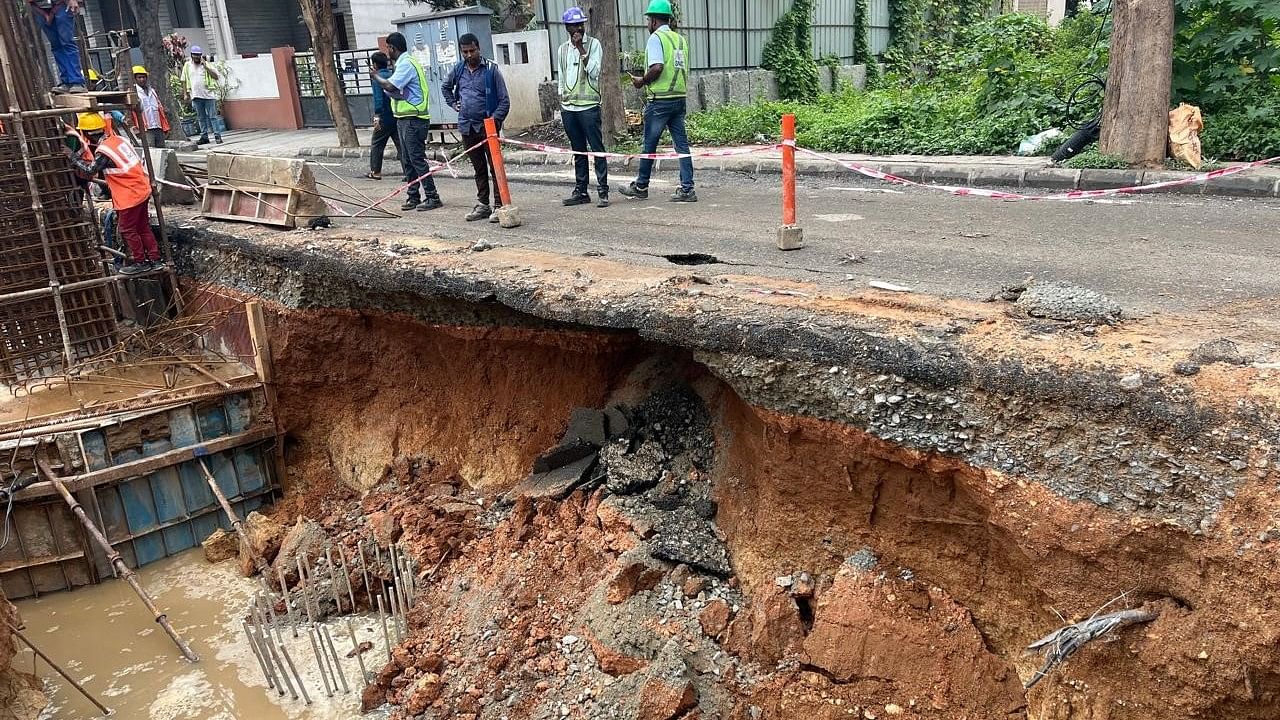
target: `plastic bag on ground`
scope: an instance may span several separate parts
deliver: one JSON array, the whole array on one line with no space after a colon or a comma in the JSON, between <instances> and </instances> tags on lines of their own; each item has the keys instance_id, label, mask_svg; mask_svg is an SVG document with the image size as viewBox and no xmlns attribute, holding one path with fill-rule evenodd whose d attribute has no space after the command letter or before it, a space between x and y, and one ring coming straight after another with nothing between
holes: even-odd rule
<instances>
[{"instance_id":1,"label":"plastic bag on ground","mask_svg":"<svg viewBox=\"0 0 1280 720\"><path fill-rule=\"evenodd\" d=\"M1024 139L1019 145L1017 155L1029 156L1038 154L1049 142L1058 138L1062 137L1064 133L1059 129L1053 128Z\"/></svg>"},{"instance_id":2,"label":"plastic bag on ground","mask_svg":"<svg viewBox=\"0 0 1280 720\"><path fill-rule=\"evenodd\" d=\"M1201 110L1196 106L1183 103L1169 113L1169 151L1171 156L1184 162L1198 170L1202 164L1202 146L1199 134L1204 127Z\"/></svg>"}]
</instances>

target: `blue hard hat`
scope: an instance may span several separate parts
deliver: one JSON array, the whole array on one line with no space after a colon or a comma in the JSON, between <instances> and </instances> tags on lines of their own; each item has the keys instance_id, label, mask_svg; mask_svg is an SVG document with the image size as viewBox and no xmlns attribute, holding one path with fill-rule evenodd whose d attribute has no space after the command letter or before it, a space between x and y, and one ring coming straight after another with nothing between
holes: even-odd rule
<instances>
[{"instance_id":1,"label":"blue hard hat","mask_svg":"<svg viewBox=\"0 0 1280 720\"><path fill-rule=\"evenodd\" d=\"M571 7L563 13L562 20L564 24L581 24L587 22L587 17L583 10L578 7Z\"/></svg>"}]
</instances>

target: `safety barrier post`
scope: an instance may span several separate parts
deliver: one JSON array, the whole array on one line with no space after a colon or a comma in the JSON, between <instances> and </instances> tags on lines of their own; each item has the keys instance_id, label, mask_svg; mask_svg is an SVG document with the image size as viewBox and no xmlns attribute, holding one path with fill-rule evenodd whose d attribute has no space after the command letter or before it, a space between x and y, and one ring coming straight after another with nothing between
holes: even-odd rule
<instances>
[{"instance_id":1,"label":"safety barrier post","mask_svg":"<svg viewBox=\"0 0 1280 720\"><path fill-rule=\"evenodd\" d=\"M783 213L782 226L778 229L777 246L780 250L795 250L803 247L803 230L796 223L795 114L784 114L782 118L782 169Z\"/></svg>"},{"instance_id":2,"label":"safety barrier post","mask_svg":"<svg viewBox=\"0 0 1280 720\"><path fill-rule=\"evenodd\" d=\"M502 155L500 138L496 123L493 118L485 118L485 124L489 154L497 186L495 190L501 203L501 207L497 211L500 226L504 228L513 228L521 225L519 210L512 203L505 167Z\"/></svg>"}]
</instances>

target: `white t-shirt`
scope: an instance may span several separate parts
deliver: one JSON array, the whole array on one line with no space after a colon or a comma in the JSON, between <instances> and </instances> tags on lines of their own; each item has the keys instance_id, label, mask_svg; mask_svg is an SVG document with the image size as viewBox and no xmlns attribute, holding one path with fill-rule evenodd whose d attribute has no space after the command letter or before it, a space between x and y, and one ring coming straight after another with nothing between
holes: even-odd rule
<instances>
[{"instance_id":1,"label":"white t-shirt","mask_svg":"<svg viewBox=\"0 0 1280 720\"><path fill-rule=\"evenodd\" d=\"M193 98L206 99L216 99L216 95L208 87L206 83L206 67L204 63L198 64L188 61L188 77L189 85L188 90Z\"/></svg>"}]
</instances>

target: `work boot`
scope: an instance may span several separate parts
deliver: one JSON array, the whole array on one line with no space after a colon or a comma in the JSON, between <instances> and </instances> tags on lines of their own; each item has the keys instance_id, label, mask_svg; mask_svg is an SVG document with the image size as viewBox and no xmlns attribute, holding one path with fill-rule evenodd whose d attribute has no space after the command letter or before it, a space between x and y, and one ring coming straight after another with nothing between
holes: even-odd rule
<instances>
[{"instance_id":1,"label":"work boot","mask_svg":"<svg viewBox=\"0 0 1280 720\"><path fill-rule=\"evenodd\" d=\"M470 222L487 219L491 217L496 217L493 210L490 206L477 204L472 211L465 216L465 220Z\"/></svg>"},{"instance_id":2,"label":"work boot","mask_svg":"<svg viewBox=\"0 0 1280 720\"><path fill-rule=\"evenodd\" d=\"M197 145L201 145L208 144L210 141L207 135L202 135L195 141Z\"/></svg>"},{"instance_id":3,"label":"work boot","mask_svg":"<svg viewBox=\"0 0 1280 720\"><path fill-rule=\"evenodd\" d=\"M147 270L161 270L166 268L164 261L159 259L155 259L157 260L148 261L147 266Z\"/></svg>"},{"instance_id":4,"label":"work boot","mask_svg":"<svg viewBox=\"0 0 1280 720\"><path fill-rule=\"evenodd\" d=\"M431 197L422 202L417 208L417 211L424 212L434 210L443 207L443 201L438 197Z\"/></svg>"},{"instance_id":5,"label":"work boot","mask_svg":"<svg viewBox=\"0 0 1280 720\"><path fill-rule=\"evenodd\" d=\"M61 95L68 94L69 90L69 86L65 84L59 84L54 86L50 90L50 92L55 95Z\"/></svg>"},{"instance_id":6,"label":"work boot","mask_svg":"<svg viewBox=\"0 0 1280 720\"><path fill-rule=\"evenodd\" d=\"M648 187L642 188L637 186L634 181L628 185L619 187L619 192L626 197L636 199L648 199Z\"/></svg>"},{"instance_id":7,"label":"work boot","mask_svg":"<svg viewBox=\"0 0 1280 720\"><path fill-rule=\"evenodd\" d=\"M600 194L597 205L598 208L605 208L609 207L610 203L609 198L607 194Z\"/></svg>"},{"instance_id":8,"label":"work boot","mask_svg":"<svg viewBox=\"0 0 1280 720\"><path fill-rule=\"evenodd\" d=\"M567 207L581 205L590 203L591 201L589 194L585 192L575 190L571 196L563 200L562 204Z\"/></svg>"},{"instance_id":9,"label":"work boot","mask_svg":"<svg viewBox=\"0 0 1280 720\"><path fill-rule=\"evenodd\" d=\"M402 204L401 209L403 211L411 211L417 208L420 203L420 201L415 198L410 198Z\"/></svg>"},{"instance_id":10,"label":"work boot","mask_svg":"<svg viewBox=\"0 0 1280 720\"><path fill-rule=\"evenodd\" d=\"M67 87L66 92L69 94L85 94L88 92L87 88L83 85L71 85Z\"/></svg>"},{"instance_id":11,"label":"work boot","mask_svg":"<svg viewBox=\"0 0 1280 720\"><path fill-rule=\"evenodd\" d=\"M219 135L215 136L215 140L216 144L223 144L223 138Z\"/></svg>"},{"instance_id":12,"label":"work boot","mask_svg":"<svg viewBox=\"0 0 1280 720\"><path fill-rule=\"evenodd\" d=\"M146 262L136 262L125 266L119 270L120 274L125 275L134 275L145 272L149 269Z\"/></svg>"},{"instance_id":13,"label":"work boot","mask_svg":"<svg viewBox=\"0 0 1280 720\"><path fill-rule=\"evenodd\" d=\"M687 203L695 203L698 199L696 193L692 188L686 189L678 189L671 197L670 202Z\"/></svg>"}]
</instances>

